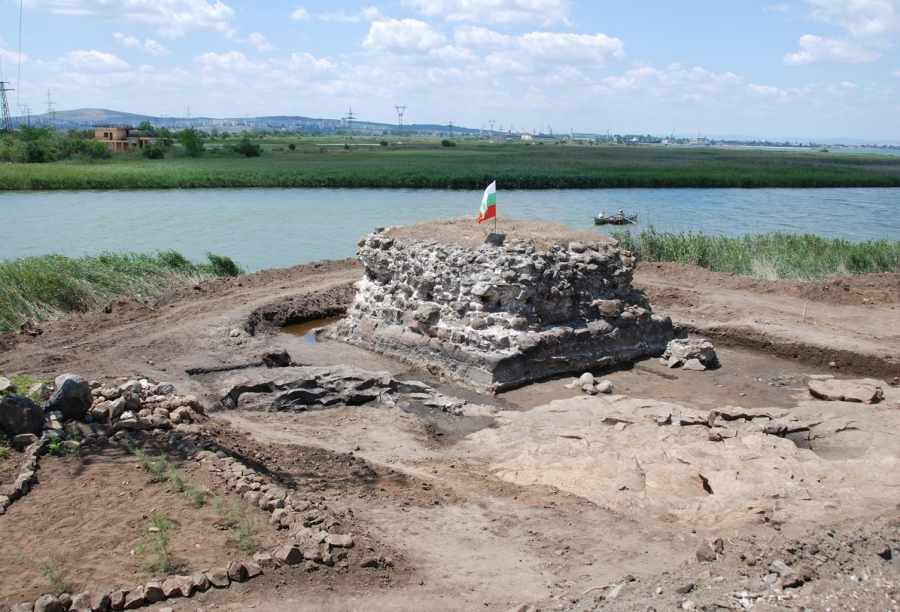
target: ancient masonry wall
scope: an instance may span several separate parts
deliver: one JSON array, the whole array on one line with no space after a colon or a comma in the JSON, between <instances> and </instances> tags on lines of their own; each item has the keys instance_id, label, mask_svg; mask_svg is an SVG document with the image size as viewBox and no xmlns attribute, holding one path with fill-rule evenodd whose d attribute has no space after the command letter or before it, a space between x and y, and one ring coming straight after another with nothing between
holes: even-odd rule
<instances>
[{"instance_id":1,"label":"ancient masonry wall","mask_svg":"<svg viewBox=\"0 0 900 612\"><path fill-rule=\"evenodd\" d=\"M645 296L631 287L634 259L612 243L557 242L489 235L487 242L475 248L449 243L393 237L390 230L380 230L360 240L359 257L366 271L346 319L323 333L421 366L432 373L450 377L467 386L482 391L496 391L554 375L594 369L662 352L676 334L670 318L654 315Z\"/></svg>"}]
</instances>

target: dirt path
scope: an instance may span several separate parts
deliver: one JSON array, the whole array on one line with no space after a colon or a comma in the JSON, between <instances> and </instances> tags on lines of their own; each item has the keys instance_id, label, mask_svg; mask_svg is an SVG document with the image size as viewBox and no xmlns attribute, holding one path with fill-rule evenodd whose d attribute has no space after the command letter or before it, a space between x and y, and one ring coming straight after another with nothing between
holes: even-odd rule
<instances>
[{"instance_id":1,"label":"dirt path","mask_svg":"<svg viewBox=\"0 0 900 612\"><path fill-rule=\"evenodd\" d=\"M795 547L779 528L766 524L728 531L725 558L713 566L698 566L695 551L709 539L724 535L711 527L614 507L549 484L516 482L506 466L524 459L483 446L484 433L512 431L516 418L457 418L439 414L427 420L396 407L343 407L297 414L234 411L214 413L213 440L224 452L249 458L328 508L340 508L343 524L377 553L391 557L391 565L372 569L325 570L309 574L282 569L242 585L174 602L173 609L341 610L374 609L525 610L537 606L579 610L602 604L612 609L647 610L647 597L660 597L659 605L681 606L686 596L675 591L689 581L701 583L712 601L737 603L731 592L758 589L762 570L747 561ZM319 263L209 282L149 301L116 300L107 310L44 325L42 335L0 337L0 373L51 377L70 370L99 381L144 376L172 382L181 393L196 393L210 406L221 396L221 372L260 365L265 354L285 349L295 363L309 365L347 364L426 382L449 394L516 414L581 394L565 386L569 379L548 380L488 399L435 379L415 368L341 344L309 342L271 330L271 323L326 317L362 273L357 261ZM699 411L730 406L791 409L800 407L810 375L871 376L897 385L900 366L900 275L882 275L808 283L772 282L739 278L671 264L652 264L639 269L634 285L647 293L655 310L715 342L722 368L704 373L667 369L654 358L596 375L609 379L622 397L668 402ZM112 528L126 539L106 542L110 554L91 557L104 583L135 580L141 564L131 555L150 512L161 498L177 510L185 538L177 550L182 563L210 564L206 542L230 558L236 554L233 541L204 531L219 520L208 509L197 511L138 471L127 453L110 450L87 456L89 467L75 467L73 458L43 466L38 487L0 520L28 530L0 544L0 574L18 578L2 585L0 600L12 604L47 587L25 561L14 559L49 532L71 552L90 545ZM873 588L876 568L884 581L893 576L877 557L860 543L856 575L867 566L873 582L840 580L845 565L819 565L823 594ZM895 542L897 530L880 510L862 520L836 514L832 527L849 542L878 541ZM855 409L853 417L866 423L836 438L854 449L866 442L857 435L893 421L897 405ZM893 483L899 451L886 442L887 454L871 461ZM538 430L525 434L535 436L534 456L563 462ZM188 461L185 472L215 492L215 482ZM93 503L121 493L134 500L132 506ZM66 558L81 587L91 584L80 572L76 553ZM788 530L793 535L823 526L799 521ZM618 584L630 585L614 600L604 598ZM66 487L78 485L79 496L66 496ZM65 506L63 514L40 509Z\"/></svg>"}]
</instances>

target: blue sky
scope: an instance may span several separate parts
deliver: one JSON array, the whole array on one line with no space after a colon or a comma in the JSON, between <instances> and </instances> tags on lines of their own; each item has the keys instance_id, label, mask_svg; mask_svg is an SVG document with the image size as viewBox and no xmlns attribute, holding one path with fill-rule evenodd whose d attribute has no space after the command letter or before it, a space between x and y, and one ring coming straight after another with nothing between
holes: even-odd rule
<instances>
[{"instance_id":1,"label":"blue sky","mask_svg":"<svg viewBox=\"0 0 900 612\"><path fill-rule=\"evenodd\" d=\"M7 93L13 115L25 104L34 115L47 111L47 90L57 110L98 107L151 115L225 117L284 115L337 118L352 111L357 120L397 123L396 106L405 106L404 123L433 123L480 128L493 120L496 128L534 131L615 133L806 140L850 137L875 142L900 141L900 0L800 0L765 2L746 0L395 0L386 2L246 0L0 0L0 77L17 91Z\"/></svg>"}]
</instances>

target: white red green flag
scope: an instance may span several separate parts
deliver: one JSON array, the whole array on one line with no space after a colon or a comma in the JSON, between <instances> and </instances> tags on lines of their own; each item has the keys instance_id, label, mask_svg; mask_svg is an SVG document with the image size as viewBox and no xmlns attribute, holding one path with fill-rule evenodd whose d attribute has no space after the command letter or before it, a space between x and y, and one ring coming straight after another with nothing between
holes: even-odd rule
<instances>
[{"instance_id":1,"label":"white red green flag","mask_svg":"<svg viewBox=\"0 0 900 612\"><path fill-rule=\"evenodd\" d=\"M484 193L479 214L477 220L478 225L483 221L496 216L496 181L493 181L486 189Z\"/></svg>"}]
</instances>

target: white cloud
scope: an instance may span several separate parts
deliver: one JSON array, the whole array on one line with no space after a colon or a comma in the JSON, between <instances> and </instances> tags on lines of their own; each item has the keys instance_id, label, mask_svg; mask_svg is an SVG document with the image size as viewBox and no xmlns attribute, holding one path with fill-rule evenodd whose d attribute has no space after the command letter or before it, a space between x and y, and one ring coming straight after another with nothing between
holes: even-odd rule
<instances>
[{"instance_id":1,"label":"white cloud","mask_svg":"<svg viewBox=\"0 0 900 612\"><path fill-rule=\"evenodd\" d=\"M206 0L129 0L120 2L108 0L28 0L29 8L48 11L56 14L104 20L109 22L148 25L167 37L177 37L192 29L212 29L218 31L228 31L230 22L235 16L234 10L219 0L210 1Z\"/></svg>"},{"instance_id":2,"label":"white cloud","mask_svg":"<svg viewBox=\"0 0 900 612\"><path fill-rule=\"evenodd\" d=\"M331 62L325 59L319 59L308 53L293 53L287 63L285 63L285 67L291 70L296 70L317 72L332 71L336 70L337 66Z\"/></svg>"},{"instance_id":3,"label":"white cloud","mask_svg":"<svg viewBox=\"0 0 900 612\"><path fill-rule=\"evenodd\" d=\"M254 63L249 61L242 53L235 51L222 54L218 54L210 52L202 54L193 59L204 67L207 71L237 72L249 73L252 72L259 72L267 69L266 63Z\"/></svg>"},{"instance_id":4,"label":"white cloud","mask_svg":"<svg viewBox=\"0 0 900 612\"><path fill-rule=\"evenodd\" d=\"M526 73L534 71L539 66L551 65L555 67L578 66L603 66L614 60L621 60L625 58L624 44L621 40L601 34L591 35L568 33L532 32L517 36L503 35L482 27L458 27L454 36L458 47L495 50L485 60L488 66L503 73Z\"/></svg>"},{"instance_id":5,"label":"white cloud","mask_svg":"<svg viewBox=\"0 0 900 612\"><path fill-rule=\"evenodd\" d=\"M158 56L172 54L167 48L153 39L146 39L143 43L137 38L133 36L127 36L117 32L113 36L116 41L126 47L137 49Z\"/></svg>"},{"instance_id":6,"label":"white cloud","mask_svg":"<svg viewBox=\"0 0 900 612\"><path fill-rule=\"evenodd\" d=\"M276 48L269 43L263 35L258 33L252 33L249 37L249 42L255 46L259 52L268 52L272 51Z\"/></svg>"},{"instance_id":7,"label":"white cloud","mask_svg":"<svg viewBox=\"0 0 900 612\"><path fill-rule=\"evenodd\" d=\"M458 45L482 48L511 48L517 45L514 37L501 34L486 28L477 26L465 26L463 27L458 27L455 32L455 40Z\"/></svg>"},{"instance_id":8,"label":"white cloud","mask_svg":"<svg viewBox=\"0 0 900 612\"><path fill-rule=\"evenodd\" d=\"M789 13L792 9L791 5L787 4L777 4L775 5L764 6L763 9L764 12L779 13Z\"/></svg>"},{"instance_id":9,"label":"white cloud","mask_svg":"<svg viewBox=\"0 0 900 612\"><path fill-rule=\"evenodd\" d=\"M900 32L900 0L806 0L813 8L811 17L822 22L839 26L846 29L849 37L862 43L885 47L893 47L896 43L896 37Z\"/></svg>"},{"instance_id":10,"label":"white cloud","mask_svg":"<svg viewBox=\"0 0 900 612\"><path fill-rule=\"evenodd\" d=\"M785 91L773 86L769 86L753 84L748 84L746 88L748 93L764 97L780 97L786 95Z\"/></svg>"},{"instance_id":11,"label":"white cloud","mask_svg":"<svg viewBox=\"0 0 900 612\"><path fill-rule=\"evenodd\" d=\"M603 83L611 89L620 92L638 92L643 96L659 100L676 99L699 101L716 98L724 94L742 91L744 87L742 78L730 72L717 74L698 67L687 69L676 63L660 70L649 66L645 66L628 70L623 76L604 78Z\"/></svg>"},{"instance_id":12,"label":"white cloud","mask_svg":"<svg viewBox=\"0 0 900 612\"><path fill-rule=\"evenodd\" d=\"M823 63L846 63L855 64L875 62L882 54L872 49L889 49L894 47L900 33L900 0L805 0L811 8L810 17L819 22L843 28L847 36L827 38L807 33L799 39L800 51L785 55L784 64L796 66Z\"/></svg>"},{"instance_id":13,"label":"white cloud","mask_svg":"<svg viewBox=\"0 0 900 612\"><path fill-rule=\"evenodd\" d=\"M377 21L372 22L369 32L362 42L363 46L372 50L389 50L401 52L415 52L425 51L443 46L446 42L446 38L425 22L412 19L393 20Z\"/></svg>"},{"instance_id":14,"label":"white cloud","mask_svg":"<svg viewBox=\"0 0 900 612\"><path fill-rule=\"evenodd\" d=\"M572 5L571 0L402 0L403 4L427 17L439 17L449 21L461 21L492 24L503 23L537 23L544 26L559 23L570 24L568 16Z\"/></svg>"},{"instance_id":15,"label":"white cloud","mask_svg":"<svg viewBox=\"0 0 900 612\"><path fill-rule=\"evenodd\" d=\"M117 71L129 69L129 64L115 55L94 50L89 51L75 51L65 54L60 60L60 65L70 66L78 70L101 71Z\"/></svg>"},{"instance_id":16,"label":"white cloud","mask_svg":"<svg viewBox=\"0 0 900 612\"><path fill-rule=\"evenodd\" d=\"M294 20L300 21L309 20L311 17L310 13L303 7L299 7L290 13L289 19Z\"/></svg>"},{"instance_id":17,"label":"white cloud","mask_svg":"<svg viewBox=\"0 0 900 612\"><path fill-rule=\"evenodd\" d=\"M825 38L809 34L801 37L799 43L802 51L784 56L784 64L793 66L806 65L818 63L870 63L880 58L880 53L868 51L862 46L851 41Z\"/></svg>"},{"instance_id":18,"label":"white cloud","mask_svg":"<svg viewBox=\"0 0 900 612\"><path fill-rule=\"evenodd\" d=\"M318 15L319 19L325 21L351 23L356 23L364 21L374 21L382 19L383 17L380 11L377 7L372 6L363 8L355 13L348 13L343 10Z\"/></svg>"}]
</instances>

